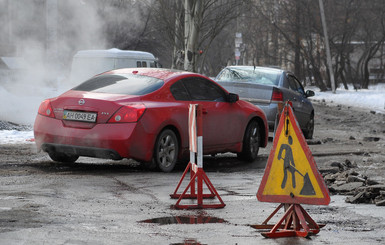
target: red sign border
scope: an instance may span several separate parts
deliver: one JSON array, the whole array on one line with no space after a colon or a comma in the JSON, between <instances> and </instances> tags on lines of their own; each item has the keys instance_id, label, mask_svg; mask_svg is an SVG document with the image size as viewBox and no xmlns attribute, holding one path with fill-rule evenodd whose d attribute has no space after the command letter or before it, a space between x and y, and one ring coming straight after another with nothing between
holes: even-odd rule
<instances>
[{"instance_id":1,"label":"red sign border","mask_svg":"<svg viewBox=\"0 0 385 245\"><path fill-rule=\"evenodd\" d=\"M280 119L276 133L273 143L272 149L269 156L262 180L257 193L257 197L259 201L264 202L283 203L298 204L321 205L328 205L330 202L330 197L328 189L322 177L317 168L315 161L303 135L301 130L295 117L292 109L290 105L286 104L282 113ZM310 165L311 169L324 196L324 198L304 197L298 197L296 196L292 197L289 195L269 195L263 194L270 172L278 142L281 134L284 130L285 114L288 114L290 122L291 122L295 133Z\"/></svg>"}]
</instances>

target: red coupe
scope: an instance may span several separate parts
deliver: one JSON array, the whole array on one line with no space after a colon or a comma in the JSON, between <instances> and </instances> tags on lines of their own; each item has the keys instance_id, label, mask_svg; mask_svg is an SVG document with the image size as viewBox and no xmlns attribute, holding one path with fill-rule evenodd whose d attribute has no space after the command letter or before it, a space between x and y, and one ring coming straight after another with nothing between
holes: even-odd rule
<instances>
[{"instance_id":1,"label":"red coupe","mask_svg":"<svg viewBox=\"0 0 385 245\"><path fill-rule=\"evenodd\" d=\"M40 105L34 126L34 132L37 148L47 152L52 160L60 162L74 162L81 156L119 160L123 158L131 158L144 163L151 168L156 167L165 172L172 171L176 163L184 156L188 156L188 112L189 104L201 104L203 108L203 142L204 154L212 154L228 152L237 153L239 158L248 161L252 161L256 159L260 147L265 147L268 140L268 126L264 112L259 108L247 102L240 100L238 95L229 93L219 85L207 77L195 73L165 69L149 68L131 68L114 70L98 75L57 97L45 100Z\"/></svg>"}]
</instances>

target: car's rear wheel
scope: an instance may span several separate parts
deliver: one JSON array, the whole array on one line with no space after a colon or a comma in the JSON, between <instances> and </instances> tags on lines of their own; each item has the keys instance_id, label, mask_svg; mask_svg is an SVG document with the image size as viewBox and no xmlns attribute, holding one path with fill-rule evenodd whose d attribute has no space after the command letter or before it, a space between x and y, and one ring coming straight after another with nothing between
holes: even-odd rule
<instances>
[{"instance_id":1,"label":"car's rear wheel","mask_svg":"<svg viewBox=\"0 0 385 245\"><path fill-rule=\"evenodd\" d=\"M311 139L313 138L314 128L314 115L311 115L311 117L306 126L306 129L303 131L305 139Z\"/></svg>"},{"instance_id":2,"label":"car's rear wheel","mask_svg":"<svg viewBox=\"0 0 385 245\"><path fill-rule=\"evenodd\" d=\"M74 163L79 157L80 156L69 154L57 152L48 152L49 155L52 160L57 162L70 163Z\"/></svg>"},{"instance_id":3,"label":"car's rear wheel","mask_svg":"<svg viewBox=\"0 0 385 245\"><path fill-rule=\"evenodd\" d=\"M160 134L157 139L155 146L154 152L153 161L160 170L164 172L171 172L174 168L177 162L179 147L178 141L176 135L173 131L169 129L164 129Z\"/></svg>"},{"instance_id":4,"label":"car's rear wheel","mask_svg":"<svg viewBox=\"0 0 385 245\"><path fill-rule=\"evenodd\" d=\"M248 125L246 129L243 141L243 145L242 152L241 152L237 154L239 159L250 162L255 160L256 159L258 154L261 141L261 139L259 129L259 125L257 121L253 120Z\"/></svg>"}]
</instances>

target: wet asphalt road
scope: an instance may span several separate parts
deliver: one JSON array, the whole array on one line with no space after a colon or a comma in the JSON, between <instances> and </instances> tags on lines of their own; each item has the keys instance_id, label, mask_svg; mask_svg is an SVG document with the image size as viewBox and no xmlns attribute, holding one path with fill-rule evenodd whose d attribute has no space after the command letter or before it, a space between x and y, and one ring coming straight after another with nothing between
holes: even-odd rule
<instances>
[{"instance_id":1,"label":"wet asphalt road","mask_svg":"<svg viewBox=\"0 0 385 245\"><path fill-rule=\"evenodd\" d=\"M249 225L261 224L279 204L273 203L262 203L257 200L256 194L262 178L270 148L261 150L259 158L253 163L244 163L237 160L233 154L220 155L216 157L204 157L204 169L226 205L223 209L187 210L177 210L170 207L177 201L169 196L174 191L183 171L183 166L169 174L144 170L137 162L126 160L117 162L82 158L75 164L58 164L53 162L43 153L37 153L32 142L20 145L1 145L0 158L0 244L208 244L385 244L385 208L369 204L346 204L344 196L332 196L330 205L326 206L303 205L314 220L325 225L318 234L309 239L294 238L267 239ZM358 119L355 125L347 119L359 112L340 111L337 107L328 108L318 105L319 115L317 119L315 138L321 140L329 139L327 144L310 145L317 164L321 166L326 165L331 161L342 161L347 158L357 163L360 171L377 180L384 180L384 172L385 158L382 150L385 145L382 130L384 116L376 115L370 129L361 125ZM374 134L381 139L376 142L365 142L359 139L373 134L373 129L378 131ZM327 125L339 120L349 121L348 127L340 123L335 127ZM354 136L356 140L349 140L350 136ZM363 117L371 114L361 113Z\"/></svg>"}]
</instances>

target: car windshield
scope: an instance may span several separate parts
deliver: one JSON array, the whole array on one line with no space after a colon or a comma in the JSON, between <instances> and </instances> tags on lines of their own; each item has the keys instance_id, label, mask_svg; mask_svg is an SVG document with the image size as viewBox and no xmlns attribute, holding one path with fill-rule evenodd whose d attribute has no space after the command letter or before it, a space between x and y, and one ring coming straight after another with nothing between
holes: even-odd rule
<instances>
[{"instance_id":1,"label":"car windshield","mask_svg":"<svg viewBox=\"0 0 385 245\"><path fill-rule=\"evenodd\" d=\"M157 90L164 85L164 81L156 78L150 77L131 74L121 74L113 75L110 74L106 75L102 75L94 77L86 81L71 90L104 93L123 94L127 95L143 95L148 94Z\"/></svg>"},{"instance_id":2,"label":"car windshield","mask_svg":"<svg viewBox=\"0 0 385 245\"><path fill-rule=\"evenodd\" d=\"M246 82L262 84L273 85L278 85L281 74L280 70L275 70L266 68L250 67L226 67L223 71L217 78L216 80L219 81L229 82L233 81L240 82Z\"/></svg>"}]
</instances>

